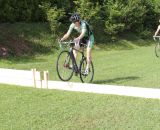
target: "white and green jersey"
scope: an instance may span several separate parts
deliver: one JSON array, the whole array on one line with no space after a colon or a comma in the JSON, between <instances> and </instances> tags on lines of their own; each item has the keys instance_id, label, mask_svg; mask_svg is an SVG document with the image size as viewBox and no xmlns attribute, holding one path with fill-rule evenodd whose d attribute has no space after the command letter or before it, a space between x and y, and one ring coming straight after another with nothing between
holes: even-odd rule
<instances>
[{"instance_id":1,"label":"white and green jersey","mask_svg":"<svg viewBox=\"0 0 160 130\"><path fill-rule=\"evenodd\" d=\"M67 33L69 36L73 30L75 30L79 33L85 32L84 33L84 37L87 37L88 39L88 45L91 49L93 47L94 41L94 37L92 32L89 28L89 27L85 21L81 21L80 23L80 27L76 27L74 23L71 24Z\"/></svg>"},{"instance_id":2,"label":"white and green jersey","mask_svg":"<svg viewBox=\"0 0 160 130\"><path fill-rule=\"evenodd\" d=\"M88 31L89 31L91 30L87 30L87 26L85 21L81 21L80 26L81 27L76 27L74 23L71 24L67 33L68 34L70 35L74 28L78 33L82 33L82 31L86 33L85 34L84 37L88 37L89 33L88 35Z\"/></svg>"}]
</instances>

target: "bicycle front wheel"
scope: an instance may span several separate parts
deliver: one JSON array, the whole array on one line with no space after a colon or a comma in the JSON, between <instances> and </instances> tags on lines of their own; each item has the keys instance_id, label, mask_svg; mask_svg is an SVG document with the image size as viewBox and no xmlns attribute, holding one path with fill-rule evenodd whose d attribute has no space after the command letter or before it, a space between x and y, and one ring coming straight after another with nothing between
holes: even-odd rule
<instances>
[{"instance_id":1,"label":"bicycle front wheel","mask_svg":"<svg viewBox=\"0 0 160 130\"><path fill-rule=\"evenodd\" d=\"M57 73L59 77L62 81L68 81L72 78L73 74L73 70L71 66L72 66L72 61L70 55L71 54L67 51L62 51L59 55L57 61L56 67Z\"/></svg>"},{"instance_id":2,"label":"bicycle front wheel","mask_svg":"<svg viewBox=\"0 0 160 130\"><path fill-rule=\"evenodd\" d=\"M89 71L88 75L85 75L84 73L87 65L87 61L85 57L84 60L83 58L80 64L80 78L83 83L91 83L93 81L94 73L94 69L93 62L91 61L89 69Z\"/></svg>"}]
</instances>

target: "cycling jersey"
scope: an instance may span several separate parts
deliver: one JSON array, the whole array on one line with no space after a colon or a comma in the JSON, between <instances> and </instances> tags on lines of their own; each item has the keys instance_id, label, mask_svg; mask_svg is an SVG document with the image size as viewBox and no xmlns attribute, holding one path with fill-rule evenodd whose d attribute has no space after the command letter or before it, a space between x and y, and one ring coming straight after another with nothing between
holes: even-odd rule
<instances>
[{"instance_id":1,"label":"cycling jersey","mask_svg":"<svg viewBox=\"0 0 160 130\"><path fill-rule=\"evenodd\" d=\"M76 27L74 23L71 24L67 33L69 36L73 30L74 28L78 33L82 33L82 31L85 32L84 35L84 39L86 39L86 43L88 44L88 47L92 48L94 43L94 37L92 32L90 32L92 31L88 29L90 28L86 26L88 26L86 22L84 21L80 21L80 27Z\"/></svg>"}]
</instances>

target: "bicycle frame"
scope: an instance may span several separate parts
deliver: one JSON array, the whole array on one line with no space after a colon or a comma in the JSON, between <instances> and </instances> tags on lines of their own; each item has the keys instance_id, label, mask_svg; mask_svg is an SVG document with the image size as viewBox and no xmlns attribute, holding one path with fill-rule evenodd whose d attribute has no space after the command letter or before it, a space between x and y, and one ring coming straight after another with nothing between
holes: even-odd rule
<instances>
[{"instance_id":1,"label":"bicycle frame","mask_svg":"<svg viewBox=\"0 0 160 130\"><path fill-rule=\"evenodd\" d=\"M75 49L73 45L71 44L75 44L75 43L71 41L69 42L59 42L61 48L63 46L61 45L71 46L69 48L69 52L71 57L73 68L73 69L75 73L79 73L79 68L77 64L76 60L73 53L73 50L78 51L76 52L81 53L82 57L81 60L85 58L84 51L84 47L82 51ZM86 45L85 44L81 43L85 48Z\"/></svg>"},{"instance_id":2,"label":"bicycle frame","mask_svg":"<svg viewBox=\"0 0 160 130\"><path fill-rule=\"evenodd\" d=\"M81 53L82 57L81 59L85 58L84 53L83 51L78 50L73 47L70 47L69 53L70 53L71 58L73 66L73 68L75 72L75 73L79 73L79 68L77 64L76 60L74 56L73 51L74 50L80 53Z\"/></svg>"}]
</instances>

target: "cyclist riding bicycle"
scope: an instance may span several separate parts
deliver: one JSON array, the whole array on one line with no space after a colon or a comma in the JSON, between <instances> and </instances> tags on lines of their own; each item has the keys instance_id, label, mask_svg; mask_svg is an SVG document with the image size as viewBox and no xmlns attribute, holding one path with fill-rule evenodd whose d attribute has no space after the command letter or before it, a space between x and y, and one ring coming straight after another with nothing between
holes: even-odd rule
<instances>
[{"instance_id":1,"label":"cyclist riding bicycle","mask_svg":"<svg viewBox=\"0 0 160 130\"><path fill-rule=\"evenodd\" d=\"M160 30L160 24L157 28L157 29L153 37L157 36ZM159 21L160 23L160 20Z\"/></svg>"},{"instance_id":2,"label":"cyclist riding bicycle","mask_svg":"<svg viewBox=\"0 0 160 130\"><path fill-rule=\"evenodd\" d=\"M84 74L87 75L88 75L89 71L89 67L92 59L91 55L91 51L94 43L94 37L93 33L90 29L88 23L85 21L80 19L80 15L78 13L74 13L70 18L71 23L72 22L70 26L68 31L67 32L61 39L61 41L63 41L67 39L70 35L74 28L79 34L80 32L80 35L76 38L74 39L75 45L75 49L79 50L80 49L80 45L81 43L86 44L87 44L87 52L86 50L87 56L87 64ZM77 55L77 51L74 50L74 56L76 59Z\"/></svg>"}]
</instances>

